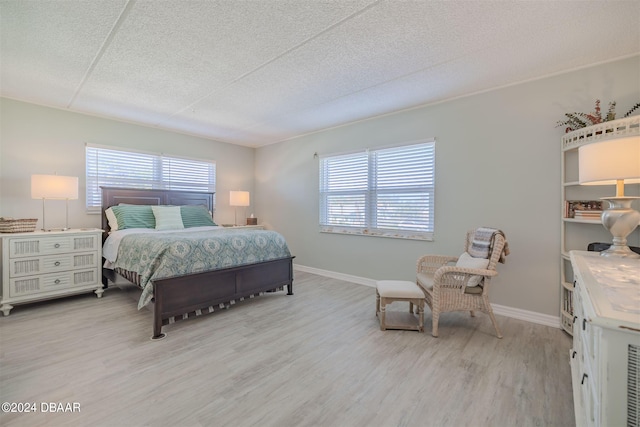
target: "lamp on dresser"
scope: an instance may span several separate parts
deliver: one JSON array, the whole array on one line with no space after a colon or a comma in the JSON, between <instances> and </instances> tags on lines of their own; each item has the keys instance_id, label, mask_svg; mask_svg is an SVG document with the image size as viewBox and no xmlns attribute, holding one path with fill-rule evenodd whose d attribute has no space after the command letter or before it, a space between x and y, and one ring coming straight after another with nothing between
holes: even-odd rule
<instances>
[{"instance_id":1,"label":"lamp on dresser","mask_svg":"<svg viewBox=\"0 0 640 427\"><path fill-rule=\"evenodd\" d=\"M613 243L610 248L599 253L603 256L616 256L632 258L639 258L640 256L631 251L627 244L627 236L640 224L640 213L631 207L632 202L640 197L630 197L624 195L624 183L632 184L640 183L640 136L632 136L591 143L579 147L579 184L584 185L616 185L616 196L601 198L609 203L610 207L602 212L601 218L603 226L613 235Z\"/></svg>"},{"instance_id":2,"label":"lamp on dresser","mask_svg":"<svg viewBox=\"0 0 640 427\"><path fill-rule=\"evenodd\" d=\"M237 219L237 207L248 207L250 204L250 193L247 191L230 191L230 206L236 207L235 212L234 225L238 226Z\"/></svg>"},{"instance_id":3,"label":"lamp on dresser","mask_svg":"<svg viewBox=\"0 0 640 427\"><path fill-rule=\"evenodd\" d=\"M68 201L78 199L78 177L51 175L31 175L31 195L33 199L42 199L43 218L42 231L52 231L46 228L45 219L45 199L51 199L66 200L66 216L65 227L61 231L65 231L69 229L68 222Z\"/></svg>"}]
</instances>

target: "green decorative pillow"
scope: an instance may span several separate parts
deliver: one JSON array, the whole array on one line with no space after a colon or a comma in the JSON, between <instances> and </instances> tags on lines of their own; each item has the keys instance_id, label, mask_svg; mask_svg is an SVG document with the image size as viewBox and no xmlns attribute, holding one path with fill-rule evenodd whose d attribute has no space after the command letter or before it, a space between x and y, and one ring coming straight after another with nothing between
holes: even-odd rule
<instances>
[{"instance_id":1,"label":"green decorative pillow","mask_svg":"<svg viewBox=\"0 0 640 427\"><path fill-rule=\"evenodd\" d=\"M186 205L184 206L180 206L181 215L184 228L198 227L203 226L216 226L217 224L213 221L211 216L209 212L205 206L199 205Z\"/></svg>"},{"instance_id":2,"label":"green decorative pillow","mask_svg":"<svg viewBox=\"0 0 640 427\"><path fill-rule=\"evenodd\" d=\"M153 214L155 218L156 224L155 228L158 230L166 230L183 229L184 227L181 216L180 206L152 206Z\"/></svg>"},{"instance_id":3,"label":"green decorative pillow","mask_svg":"<svg viewBox=\"0 0 640 427\"><path fill-rule=\"evenodd\" d=\"M121 205L117 206L112 206L111 209L117 221L117 230L132 228L156 228L156 222L153 214L152 207L148 205Z\"/></svg>"}]
</instances>

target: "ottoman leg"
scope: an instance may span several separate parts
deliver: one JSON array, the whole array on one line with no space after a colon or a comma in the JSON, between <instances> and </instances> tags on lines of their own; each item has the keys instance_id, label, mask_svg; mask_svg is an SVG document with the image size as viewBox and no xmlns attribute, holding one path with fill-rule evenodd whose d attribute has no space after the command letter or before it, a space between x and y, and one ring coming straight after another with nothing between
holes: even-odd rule
<instances>
[{"instance_id":1,"label":"ottoman leg","mask_svg":"<svg viewBox=\"0 0 640 427\"><path fill-rule=\"evenodd\" d=\"M418 304L418 319L419 331L422 332L424 331L424 301L420 301L422 302Z\"/></svg>"},{"instance_id":2,"label":"ottoman leg","mask_svg":"<svg viewBox=\"0 0 640 427\"><path fill-rule=\"evenodd\" d=\"M380 309L380 329L383 331L387 330L386 329L385 317L386 313L386 304L387 302L385 298L381 298Z\"/></svg>"}]
</instances>

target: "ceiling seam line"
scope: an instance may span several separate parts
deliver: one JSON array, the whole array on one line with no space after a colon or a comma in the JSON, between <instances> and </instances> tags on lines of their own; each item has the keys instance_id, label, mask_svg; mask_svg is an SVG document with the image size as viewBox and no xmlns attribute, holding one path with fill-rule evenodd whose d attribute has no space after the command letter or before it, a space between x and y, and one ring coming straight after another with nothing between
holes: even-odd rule
<instances>
[{"instance_id":1,"label":"ceiling seam line","mask_svg":"<svg viewBox=\"0 0 640 427\"><path fill-rule=\"evenodd\" d=\"M128 15L136 0L127 0L126 4L119 15L116 21L103 42L77 87L72 97L65 108L71 108L77 97L104 54L106 50L110 45L117 32Z\"/></svg>"},{"instance_id":2,"label":"ceiling seam line","mask_svg":"<svg viewBox=\"0 0 640 427\"><path fill-rule=\"evenodd\" d=\"M331 25L323 30L299 43L267 61L250 71L232 80L223 87L212 91L201 97L187 106L177 111L169 116L165 119L157 122L156 126L189 109L198 103L215 93L226 89L242 79L256 72L293 51L294 51L331 30L341 25L351 19L364 13L379 3L382 0L375 0L375 1L337 22Z\"/></svg>"}]
</instances>

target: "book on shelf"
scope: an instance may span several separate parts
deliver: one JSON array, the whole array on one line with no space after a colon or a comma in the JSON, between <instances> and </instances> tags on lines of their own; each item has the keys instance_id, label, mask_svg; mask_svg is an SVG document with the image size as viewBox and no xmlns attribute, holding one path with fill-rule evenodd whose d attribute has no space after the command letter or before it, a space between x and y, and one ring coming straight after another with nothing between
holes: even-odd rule
<instances>
[{"instance_id":1,"label":"book on shelf","mask_svg":"<svg viewBox=\"0 0 640 427\"><path fill-rule=\"evenodd\" d=\"M572 314L573 312L573 293L570 291L565 289L564 292L565 297L563 299L563 308L565 312Z\"/></svg>"},{"instance_id":2,"label":"book on shelf","mask_svg":"<svg viewBox=\"0 0 640 427\"><path fill-rule=\"evenodd\" d=\"M602 212L603 211L575 211L574 214L574 218L579 219L579 218L586 219L600 219Z\"/></svg>"},{"instance_id":3,"label":"book on shelf","mask_svg":"<svg viewBox=\"0 0 640 427\"><path fill-rule=\"evenodd\" d=\"M590 219L599 219L603 209L601 200L567 200L565 203L564 217L567 218Z\"/></svg>"}]
</instances>

